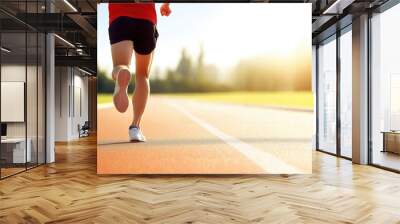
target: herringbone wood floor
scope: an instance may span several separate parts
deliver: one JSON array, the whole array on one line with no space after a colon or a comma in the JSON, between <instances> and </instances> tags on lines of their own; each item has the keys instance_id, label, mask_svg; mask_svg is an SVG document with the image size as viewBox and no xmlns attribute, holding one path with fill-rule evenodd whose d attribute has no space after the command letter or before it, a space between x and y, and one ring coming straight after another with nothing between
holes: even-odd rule
<instances>
[{"instance_id":1,"label":"herringbone wood floor","mask_svg":"<svg viewBox=\"0 0 400 224\"><path fill-rule=\"evenodd\" d=\"M314 175L268 176L134 176L127 175L111 176L97 176L96 171L96 139L92 137L78 142L57 145L57 163L40 167L10 178L0 181L0 223L178 223L387 223L400 223L400 175L367 166L352 165L349 161L316 152L314 154Z\"/></svg>"}]
</instances>

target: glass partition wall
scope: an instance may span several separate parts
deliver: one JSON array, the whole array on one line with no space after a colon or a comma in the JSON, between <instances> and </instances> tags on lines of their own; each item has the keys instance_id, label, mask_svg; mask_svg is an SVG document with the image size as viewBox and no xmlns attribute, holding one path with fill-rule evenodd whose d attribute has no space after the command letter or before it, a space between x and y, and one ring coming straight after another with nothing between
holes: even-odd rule
<instances>
[{"instance_id":1,"label":"glass partition wall","mask_svg":"<svg viewBox=\"0 0 400 224\"><path fill-rule=\"evenodd\" d=\"M398 4L382 13L374 14L371 19L371 56L372 62L370 92L371 92L370 103L370 120L371 124L370 129L370 139L372 143L370 151L370 163L382 167L398 171L400 171L400 65L399 61L400 43L400 34L398 31L398 27L400 19L400 4Z\"/></svg>"},{"instance_id":2,"label":"glass partition wall","mask_svg":"<svg viewBox=\"0 0 400 224\"><path fill-rule=\"evenodd\" d=\"M0 45L1 49L0 66L1 95L0 100L1 141L0 148L0 177L1 179L37 166L41 164L45 163L45 73L45 35L32 27L20 21L12 15L21 16L22 13L10 14L5 11L0 11ZM23 12L30 12L34 13L43 10L39 1L13 1L14 5L7 5L8 9L10 6L15 7ZM10 3L6 1L2 1L0 7Z\"/></svg>"},{"instance_id":3,"label":"glass partition wall","mask_svg":"<svg viewBox=\"0 0 400 224\"><path fill-rule=\"evenodd\" d=\"M351 25L341 31L340 42L339 56L340 72L340 109L339 107L340 115L340 153L342 157L352 158L352 38Z\"/></svg>"},{"instance_id":4,"label":"glass partition wall","mask_svg":"<svg viewBox=\"0 0 400 224\"><path fill-rule=\"evenodd\" d=\"M389 1L373 11L369 18L368 35L369 68L368 91L369 107L368 111L369 143L368 163L376 166L394 171L400 172L400 65L399 61L400 55L400 32L398 32L398 26L400 19L400 4L395 1ZM317 116L317 149L322 151L349 159L352 158L352 31L351 25L335 33L334 37L328 38L317 45L317 89Z\"/></svg>"},{"instance_id":5,"label":"glass partition wall","mask_svg":"<svg viewBox=\"0 0 400 224\"><path fill-rule=\"evenodd\" d=\"M336 80L337 76L336 71L336 36L332 36L320 44L318 48L318 92L319 96L318 109L318 149L330 153L336 154L336 131L337 133L336 124Z\"/></svg>"},{"instance_id":6,"label":"glass partition wall","mask_svg":"<svg viewBox=\"0 0 400 224\"><path fill-rule=\"evenodd\" d=\"M318 127L317 150L340 156L348 159L352 158L352 80L352 27L350 25L339 31L334 35L319 43L317 53L317 77L318 92L317 113L318 118L317 123Z\"/></svg>"},{"instance_id":7,"label":"glass partition wall","mask_svg":"<svg viewBox=\"0 0 400 224\"><path fill-rule=\"evenodd\" d=\"M26 74L26 47L25 49L26 36L26 32L19 32L9 33L1 32L1 39L2 53L1 60L1 118L2 134L0 147L1 151L1 160L2 164L1 169L1 177L8 176L22 171L26 169L26 160L30 152L25 149L30 146L27 145L26 130L27 129L25 116Z\"/></svg>"}]
</instances>

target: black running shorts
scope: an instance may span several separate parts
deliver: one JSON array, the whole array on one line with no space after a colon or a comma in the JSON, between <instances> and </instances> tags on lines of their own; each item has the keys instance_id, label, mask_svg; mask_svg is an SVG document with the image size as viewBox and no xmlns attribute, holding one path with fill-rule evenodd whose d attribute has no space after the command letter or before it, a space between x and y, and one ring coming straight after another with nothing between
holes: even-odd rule
<instances>
[{"instance_id":1,"label":"black running shorts","mask_svg":"<svg viewBox=\"0 0 400 224\"><path fill-rule=\"evenodd\" d=\"M147 55L151 53L155 49L158 36L158 32L155 25L151 22L147 20L142 19L138 19L127 17L119 17L112 22L109 27L109 33L110 43L113 44L126 40L132 40L135 52L142 55Z\"/></svg>"}]
</instances>

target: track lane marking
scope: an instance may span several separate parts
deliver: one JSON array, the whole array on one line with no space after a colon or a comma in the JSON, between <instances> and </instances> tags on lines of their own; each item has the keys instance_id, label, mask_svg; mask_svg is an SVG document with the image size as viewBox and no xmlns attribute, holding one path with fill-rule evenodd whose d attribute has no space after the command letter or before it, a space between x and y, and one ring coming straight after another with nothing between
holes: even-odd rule
<instances>
[{"instance_id":1,"label":"track lane marking","mask_svg":"<svg viewBox=\"0 0 400 224\"><path fill-rule=\"evenodd\" d=\"M305 172L281 160L275 156L270 154L255 147L232 136L227 134L203 120L189 112L189 111L172 101L165 102L180 112L185 115L189 118L194 122L232 147L238 151L256 164L263 169L266 173L273 174L300 174Z\"/></svg>"},{"instance_id":2,"label":"track lane marking","mask_svg":"<svg viewBox=\"0 0 400 224\"><path fill-rule=\"evenodd\" d=\"M98 111L100 109L106 109L114 107L113 103L101 103L103 104L98 104L97 107Z\"/></svg>"}]
</instances>

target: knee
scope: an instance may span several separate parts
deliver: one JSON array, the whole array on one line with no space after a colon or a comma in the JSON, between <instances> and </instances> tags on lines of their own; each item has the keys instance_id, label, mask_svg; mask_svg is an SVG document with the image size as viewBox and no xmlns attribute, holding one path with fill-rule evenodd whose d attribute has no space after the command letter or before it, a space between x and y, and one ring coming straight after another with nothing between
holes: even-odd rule
<instances>
[{"instance_id":1,"label":"knee","mask_svg":"<svg viewBox=\"0 0 400 224\"><path fill-rule=\"evenodd\" d=\"M116 78L115 75L117 74L123 69L130 71L130 69L129 65L115 65L113 68L112 74L112 78L114 79Z\"/></svg>"},{"instance_id":2,"label":"knee","mask_svg":"<svg viewBox=\"0 0 400 224\"><path fill-rule=\"evenodd\" d=\"M119 65L115 65L113 68L113 72L117 72L122 69L125 69L130 70L130 66L128 64L124 65L126 64L123 64Z\"/></svg>"}]
</instances>

